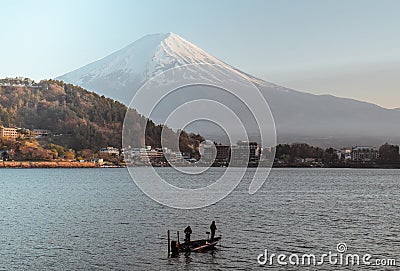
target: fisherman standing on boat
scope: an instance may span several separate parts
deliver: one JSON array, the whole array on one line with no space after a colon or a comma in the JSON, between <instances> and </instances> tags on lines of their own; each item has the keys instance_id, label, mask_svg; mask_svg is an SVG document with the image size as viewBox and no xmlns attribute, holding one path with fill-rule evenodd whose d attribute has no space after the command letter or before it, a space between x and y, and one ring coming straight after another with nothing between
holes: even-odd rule
<instances>
[{"instance_id":1,"label":"fisherman standing on boat","mask_svg":"<svg viewBox=\"0 0 400 271\"><path fill-rule=\"evenodd\" d=\"M187 226L184 231L185 235L185 244L189 245L190 243L190 235L192 234L192 230L190 226Z\"/></svg>"},{"instance_id":2,"label":"fisherman standing on boat","mask_svg":"<svg viewBox=\"0 0 400 271\"><path fill-rule=\"evenodd\" d=\"M216 221L212 221L212 222L210 226L211 234L211 240L212 242L215 236L215 232L217 229L215 222Z\"/></svg>"}]
</instances>

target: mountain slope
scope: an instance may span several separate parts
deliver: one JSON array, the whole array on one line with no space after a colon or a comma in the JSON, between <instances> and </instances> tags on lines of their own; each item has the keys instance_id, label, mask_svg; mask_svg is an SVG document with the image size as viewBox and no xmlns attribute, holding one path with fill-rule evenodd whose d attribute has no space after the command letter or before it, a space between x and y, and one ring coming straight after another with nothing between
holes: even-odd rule
<instances>
[{"instance_id":1,"label":"mountain slope","mask_svg":"<svg viewBox=\"0 0 400 271\"><path fill-rule=\"evenodd\" d=\"M371 104L327 95L316 95L300 92L273 84L244 73L237 69L223 62L175 34L174 33L148 35L138 40L126 47L104 58L57 78L60 80L79 85L122 102L128 104L138 89L148 80L155 75L164 72L170 68L189 64L200 63L213 64L200 68L201 72L222 81L229 81L229 71L236 71L240 72L257 85L268 102L275 120L279 142L304 141L308 143L324 146L326 145L377 144L388 141L400 144L400 129L397 124L400 117L400 111L387 109ZM171 108L189 100L207 95L206 90L198 90L181 94L179 98L169 104ZM212 131L203 131L199 128L201 133L215 138L219 136ZM195 76L199 70L194 69L191 73L185 76ZM166 110L159 112L159 117L171 112ZM154 121L162 121L155 116ZM220 66L211 66L215 64Z\"/></svg>"},{"instance_id":2,"label":"mountain slope","mask_svg":"<svg viewBox=\"0 0 400 271\"><path fill-rule=\"evenodd\" d=\"M129 114L130 124L133 130L128 132L133 133L136 141L131 143L133 148L142 146L143 132L146 125L146 144L155 147L161 147L160 138L162 127L155 124L133 110L127 111L127 107L119 102L106 98L77 86L54 80L42 80L38 84L28 79L23 81L18 79L0 79L0 126L11 127L20 127L30 129L43 129L50 130L52 135L48 140L53 143L77 150L88 149L97 151L102 147L110 146L121 147L123 122L126 114ZM191 134L182 133L180 137L183 151L196 151L190 146L197 146L199 142L191 138ZM176 139L176 133L170 129L166 129L166 141L168 142Z\"/></svg>"},{"instance_id":3,"label":"mountain slope","mask_svg":"<svg viewBox=\"0 0 400 271\"><path fill-rule=\"evenodd\" d=\"M205 63L221 65L230 69L232 68L181 37L173 33L157 34L148 35L138 40L124 48L106 57L57 78L59 80L78 85L97 92L106 96L122 102L128 105L136 90L145 82L157 74L174 67L195 63Z\"/></svg>"}]
</instances>

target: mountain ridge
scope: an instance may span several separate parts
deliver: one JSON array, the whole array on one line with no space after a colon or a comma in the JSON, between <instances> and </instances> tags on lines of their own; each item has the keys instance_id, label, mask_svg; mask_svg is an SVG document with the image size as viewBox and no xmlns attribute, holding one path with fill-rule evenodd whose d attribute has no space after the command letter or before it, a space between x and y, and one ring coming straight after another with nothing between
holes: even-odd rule
<instances>
[{"instance_id":1,"label":"mountain ridge","mask_svg":"<svg viewBox=\"0 0 400 271\"><path fill-rule=\"evenodd\" d=\"M229 75L223 70L238 72L247 78L258 87L269 105L276 123L278 142L285 143L294 142L305 138L307 143L326 146L335 140L345 139L337 144L345 145L356 142L363 137L370 138L371 140L366 139L364 143L375 144L381 143L380 140L400 143L400 129L395 127L397 121L400 117L399 110L387 109L371 103L329 95L317 95L292 89L262 80L228 64L209 54L197 46L173 33L147 35L125 47L99 60L61 76L56 79L76 84L119 101L125 104L129 104L132 97L143 84L152 77L173 67L197 63L207 63L209 67L200 67L201 71L225 81L230 81ZM196 69L194 68L191 75L196 74ZM160 111L160 115L169 113ZM204 131L197 131L204 135ZM129 51L128 55L124 54Z\"/></svg>"}]
</instances>

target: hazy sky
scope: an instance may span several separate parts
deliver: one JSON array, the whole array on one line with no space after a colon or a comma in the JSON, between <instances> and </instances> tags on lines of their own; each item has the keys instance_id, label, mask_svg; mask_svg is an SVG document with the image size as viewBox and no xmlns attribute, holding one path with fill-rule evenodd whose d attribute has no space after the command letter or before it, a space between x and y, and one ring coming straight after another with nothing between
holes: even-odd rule
<instances>
[{"instance_id":1,"label":"hazy sky","mask_svg":"<svg viewBox=\"0 0 400 271\"><path fill-rule=\"evenodd\" d=\"M55 77L85 65L125 46L146 34L162 32L173 32L178 34L224 61L260 78L300 90L320 94L330 94L372 102L388 108L400 107L400 1L337 0L333 1L286 1L248 0L174 1L170 0L150 1L70 1L33 1L1 0L0 77L25 76L36 80Z\"/></svg>"}]
</instances>

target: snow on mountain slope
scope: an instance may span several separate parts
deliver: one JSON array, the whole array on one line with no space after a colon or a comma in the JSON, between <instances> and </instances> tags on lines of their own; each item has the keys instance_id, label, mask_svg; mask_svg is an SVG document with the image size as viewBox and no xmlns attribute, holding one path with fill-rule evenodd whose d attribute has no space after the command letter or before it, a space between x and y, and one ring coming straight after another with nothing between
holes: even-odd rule
<instances>
[{"instance_id":1,"label":"snow on mountain slope","mask_svg":"<svg viewBox=\"0 0 400 271\"><path fill-rule=\"evenodd\" d=\"M209 77L217 80L226 81L231 80L232 71L239 72L257 85L268 102L275 120L279 142L303 141L325 146L334 144L339 146L349 144L365 144L374 145L386 142L400 143L400 129L398 123L400 116L400 111L387 109L372 104L326 95L316 95L300 92L270 83L254 77L239 70L221 61L190 42L173 33L147 35L124 48L101 59L57 78L66 82L78 85L124 103L129 104L136 91L150 78L171 68L196 63L202 64L206 63L212 65L199 65L191 70L184 76L191 77L206 73L205 80ZM207 97L208 94L199 89L192 93L188 89L186 97L178 96L159 112L159 116L167 115L167 106L173 108L184 102L194 98ZM223 96L215 98L223 101ZM242 110L239 106L236 110Z\"/></svg>"},{"instance_id":2,"label":"snow on mountain slope","mask_svg":"<svg viewBox=\"0 0 400 271\"><path fill-rule=\"evenodd\" d=\"M167 33L165 34L153 34L145 36L122 49L115 52L106 57L57 78L66 82L78 85L128 104L134 93L144 82L156 75L171 68L196 63L203 64L205 63L217 66L207 66L207 75L214 78L216 74L221 78L228 80L230 75L224 70L236 71L236 69L214 57L190 42L173 33ZM266 84L262 81L255 78L252 79L261 84Z\"/></svg>"}]
</instances>

